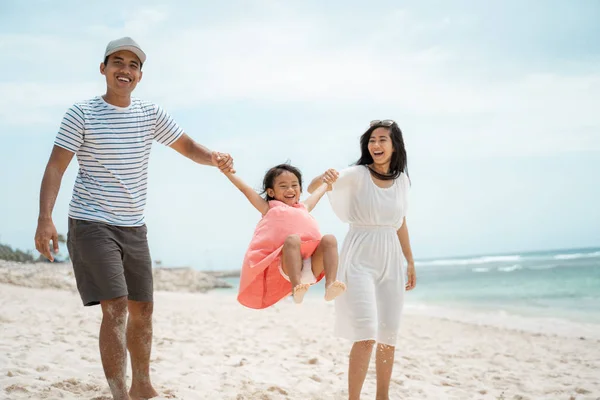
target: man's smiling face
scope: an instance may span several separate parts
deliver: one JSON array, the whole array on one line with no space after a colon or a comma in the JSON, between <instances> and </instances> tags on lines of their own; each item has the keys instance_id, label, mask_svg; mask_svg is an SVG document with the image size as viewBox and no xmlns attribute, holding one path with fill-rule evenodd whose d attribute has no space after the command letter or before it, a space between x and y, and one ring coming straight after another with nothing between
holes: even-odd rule
<instances>
[{"instance_id":1,"label":"man's smiling face","mask_svg":"<svg viewBox=\"0 0 600 400\"><path fill-rule=\"evenodd\" d=\"M122 96L131 94L142 77L141 63L138 57L133 53L127 50L123 50L111 54L108 58L106 64L102 63L100 67L101 74L105 75L108 89L118 95Z\"/></svg>"}]
</instances>

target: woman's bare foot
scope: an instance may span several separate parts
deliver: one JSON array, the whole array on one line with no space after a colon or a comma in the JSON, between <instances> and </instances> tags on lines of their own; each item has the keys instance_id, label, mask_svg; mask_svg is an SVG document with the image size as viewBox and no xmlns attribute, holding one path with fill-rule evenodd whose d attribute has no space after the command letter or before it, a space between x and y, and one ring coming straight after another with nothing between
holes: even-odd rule
<instances>
[{"instance_id":1,"label":"woman's bare foot","mask_svg":"<svg viewBox=\"0 0 600 400\"><path fill-rule=\"evenodd\" d=\"M341 294L346 290L346 285L342 282L336 280L332 283L326 287L325 298L326 301L330 301L334 299Z\"/></svg>"},{"instance_id":2,"label":"woman's bare foot","mask_svg":"<svg viewBox=\"0 0 600 400\"><path fill-rule=\"evenodd\" d=\"M293 290L292 294L294 299L294 302L298 304L302 303L304 296L308 290L310 286L309 284L298 284Z\"/></svg>"}]
</instances>

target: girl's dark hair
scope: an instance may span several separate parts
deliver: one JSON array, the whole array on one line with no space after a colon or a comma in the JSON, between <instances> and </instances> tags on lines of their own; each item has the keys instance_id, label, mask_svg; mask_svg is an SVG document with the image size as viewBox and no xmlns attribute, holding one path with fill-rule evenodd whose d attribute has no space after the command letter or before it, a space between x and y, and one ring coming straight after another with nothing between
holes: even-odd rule
<instances>
[{"instance_id":1,"label":"girl's dark hair","mask_svg":"<svg viewBox=\"0 0 600 400\"><path fill-rule=\"evenodd\" d=\"M407 162L407 156L402 134L400 129L396 122L389 126L390 127L379 124L373 125L361 136L360 141L361 154L360 158L356 161L355 165L363 165L368 167L372 175L381 180L392 180L398 178L402 172L406 173L408 177ZM389 171L389 173L384 175L367 166L373 163L373 159L368 149L368 144L372 133L375 129L383 127L389 130L390 136L394 151L391 157Z\"/></svg>"},{"instance_id":2,"label":"girl's dark hair","mask_svg":"<svg viewBox=\"0 0 600 400\"><path fill-rule=\"evenodd\" d=\"M274 183L276 178L284 172L290 172L294 174L298 179L301 192L302 190L302 175L299 169L287 163L283 163L271 168L267 171L263 180L263 186L261 194L265 196L266 201L274 200L275 199L267 194L267 189L274 189Z\"/></svg>"}]
</instances>

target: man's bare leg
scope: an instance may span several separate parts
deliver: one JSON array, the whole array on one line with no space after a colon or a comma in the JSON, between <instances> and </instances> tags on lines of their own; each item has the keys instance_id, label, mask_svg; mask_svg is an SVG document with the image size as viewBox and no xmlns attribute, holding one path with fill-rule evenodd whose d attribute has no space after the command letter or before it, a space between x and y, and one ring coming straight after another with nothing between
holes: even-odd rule
<instances>
[{"instance_id":1,"label":"man's bare leg","mask_svg":"<svg viewBox=\"0 0 600 400\"><path fill-rule=\"evenodd\" d=\"M394 363L395 347L379 343L378 342L376 353L376 365L377 387L376 400L389 400L389 391L392 372Z\"/></svg>"},{"instance_id":2,"label":"man's bare leg","mask_svg":"<svg viewBox=\"0 0 600 400\"><path fill-rule=\"evenodd\" d=\"M99 341L100 353L103 367L106 378L114 400L130 400L127 390L125 375L126 376L127 359L126 338L127 306L127 299L125 296L109 300L101 301L103 316L100 330Z\"/></svg>"},{"instance_id":3,"label":"man's bare leg","mask_svg":"<svg viewBox=\"0 0 600 400\"><path fill-rule=\"evenodd\" d=\"M149 399L158 396L151 383L149 374L150 370L150 359L152 343L152 324L153 302L148 302L128 301L129 315L127 325L127 347L130 353L132 369L132 384L129 393L132 400L145 399Z\"/></svg>"},{"instance_id":4,"label":"man's bare leg","mask_svg":"<svg viewBox=\"0 0 600 400\"><path fill-rule=\"evenodd\" d=\"M360 396L367 373L372 351L375 341L369 340L367 341L359 341L354 343L350 354L348 380L349 400L360 400Z\"/></svg>"}]
</instances>

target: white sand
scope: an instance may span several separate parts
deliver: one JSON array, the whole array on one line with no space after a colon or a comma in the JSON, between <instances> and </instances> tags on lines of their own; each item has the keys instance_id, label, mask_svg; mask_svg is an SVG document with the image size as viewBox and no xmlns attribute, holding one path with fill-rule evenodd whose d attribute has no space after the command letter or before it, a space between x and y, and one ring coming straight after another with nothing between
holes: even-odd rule
<instances>
[{"instance_id":1,"label":"white sand","mask_svg":"<svg viewBox=\"0 0 600 400\"><path fill-rule=\"evenodd\" d=\"M156 292L152 378L163 399L257 399L345 399L348 343L332 336L333 305L308 296L301 306L286 300L267 310L248 310L236 303L234 293L198 293ZM529 399L600 399L600 340L589 338L582 340L577 337L579 327L573 323L571 336L549 335L447 320L423 315L419 309L409 308L403 324L391 390L391 399ZM77 293L65 290L30 288L0 284L0 399L110 399L99 358L97 337L101 313L99 307L83 308ZM375 399L375 372L372 364L365 386L363 399Z\"/></svg>"}]
</instances>

